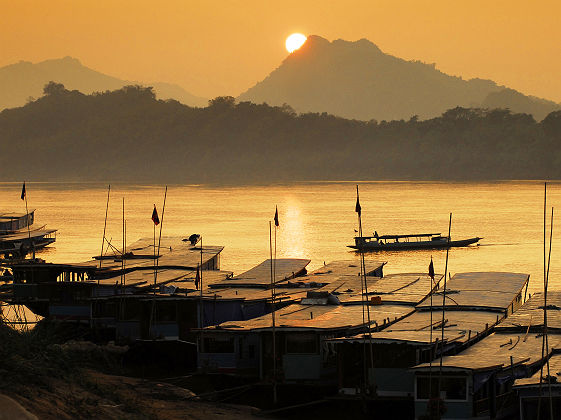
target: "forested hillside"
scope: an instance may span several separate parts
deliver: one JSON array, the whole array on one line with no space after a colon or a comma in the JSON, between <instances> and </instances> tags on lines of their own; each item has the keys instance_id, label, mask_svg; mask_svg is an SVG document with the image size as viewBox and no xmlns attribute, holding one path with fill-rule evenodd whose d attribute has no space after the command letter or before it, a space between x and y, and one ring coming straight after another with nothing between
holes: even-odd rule
<instances>
[{"instance_id":1,"label":"forested hillside","mask_svg":"<svg viewBox=\"0 0 561 420\"><path fill-rule=\"evenodd\" d=\"M173 101L156 100L152 89L133 86L100 94L85 95L77 91L68 91L62 85L51 83L46 87L44 96L20 108L8 109L0 113L0 139L3 151L0 167L0 176L3 181L92 180L171 183L200 182L231 184L263 183L314 180L374 180L385 179L432 180L532 179L561 179L561 111L552 112L539 124L528 114L514 114L506 110L453 108L437 118L421 121L415 119L386 122L348 120L325 114L297 114L288 106L274 107L246 102L237 103L230 97L217 97L205 108L192 108Z\"/></svg>"}]
</instances>

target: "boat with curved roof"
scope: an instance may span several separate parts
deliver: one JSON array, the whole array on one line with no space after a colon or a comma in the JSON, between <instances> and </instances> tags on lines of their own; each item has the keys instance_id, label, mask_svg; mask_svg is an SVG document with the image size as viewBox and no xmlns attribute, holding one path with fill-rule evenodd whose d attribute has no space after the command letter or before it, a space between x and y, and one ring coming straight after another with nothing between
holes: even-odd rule
<instances>
[{"instance_id":1,"label":"boat with curved roof","mask_svg":"<svg viewBox=\"0 0 561 420\"><path fill-rule=\"evenodd\" d=\"M428 233L395 235L378 235L376 231L373 236L355 236L355 245L349 245L349 247L357 250L368 251L391 251L421 249L433 249L455 247L462 247L478 243L483 238L476 237L458 240L453 240L446 236L442 236L441 233Z\"/></svg>"}]
</instances>

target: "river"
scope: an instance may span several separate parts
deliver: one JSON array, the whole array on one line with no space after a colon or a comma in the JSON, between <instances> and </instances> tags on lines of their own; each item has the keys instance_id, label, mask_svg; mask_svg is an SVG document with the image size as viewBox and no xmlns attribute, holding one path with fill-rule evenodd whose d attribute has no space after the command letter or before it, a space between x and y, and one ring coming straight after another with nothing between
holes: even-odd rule
<instances>
[{"instance_id":1,"label":"river","mask_svg":"<svg viewBox=\"0 0 561 420\"><path fill-rule=\"evenodd\" d=\"M239 273L269 257L269 224L278 205L280 225L277 240L277 257L310 258L309 269L319 268L325 262L340 259L359 259L348 247L358 227L355 205L356 195L355 182L319 182L284 185L231 187L199 185L172 185L168 188L165 212L162 216L164 187L120 184L111 186L107 232L107 236L118 248L122 242L123 198L125 207L127 243L153 235L152 210L155 203L163 221L162 234L168 236L201 234L205 245L225 245L221 260L221 269ZM534 292L543 288L543 183L535 182L440 183L434 182L360 182L360 197L365 235L375 230L380 234L435 232L447 233L449 216L452 212L452 238L483 237L479 246L451 249L449 257L449 270L451 274L464 271L511 271L531 274L529 291ZM80 262L100 253L108 185L85 183L27 183L28 207L36 209L36 224L58 229L57 242L37 255L51 262ZM426 272L432 255L436 272L444 272L446 251L440 250L415 251L366 254L366 258L386 262L385 273ZM561 234L561 226L554 221L553 243L550 273L550 289L561 289L561 263L559 258ZM2 210L25 212L25 203L20 199L21 183L1 183ZM552 207L561 208L561 183L553 183L548 186L548 218Z\"/></svg>"}]
</instances>

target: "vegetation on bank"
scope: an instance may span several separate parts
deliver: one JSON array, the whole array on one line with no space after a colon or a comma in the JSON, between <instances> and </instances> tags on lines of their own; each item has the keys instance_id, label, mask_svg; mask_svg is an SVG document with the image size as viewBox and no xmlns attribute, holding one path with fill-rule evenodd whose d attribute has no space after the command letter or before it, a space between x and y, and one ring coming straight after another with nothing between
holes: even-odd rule
<instances>
[{"instance_id":1,"label":"vegetation on bank","mask_svg":"<svg viewBox=\"0 0 561 420\"><path fill-rule=\"evenodd\" d=\"M191 391L163 382L146 380L136 377L121 376L126 372L122 364L123 355L127 348L110 344L101 345L81 340L89 331L77 324L42 321L34 328L26 332L14 330L0 320L0 393L11 397L27 410L41 419L52 420L83 418L128 419L162 419L193 418L246 420L252 418L253 408L200 401ZM0 402L0 413L4 410Z\"/></svg>"},{"instance_id":2,"label":"vegetation on bank","mask_svg":"<svg viewBox=\"0 0 561 420\"><path fill-rule=\"evenodd\" d=\"M229 183L260 183L317 180L469 180L502 179L561 179L561 111L552 112L538 123L530 114L518 114L502 109L456 108L448 110L440 117L422 121L414 116L408 120L364 122L315 113L297 114L288 106L275 107L247 102L236 103L232 97L215 97L206 108L193 108L172 100L158 101L150 88L128 86L115 91L86 95L52 82L45 87L44 96L19 108L5 110L0 113L0 135L4 152L0 172L2 180L97 180L180 183L190 182Z\"/></svg>"}]
</instances>

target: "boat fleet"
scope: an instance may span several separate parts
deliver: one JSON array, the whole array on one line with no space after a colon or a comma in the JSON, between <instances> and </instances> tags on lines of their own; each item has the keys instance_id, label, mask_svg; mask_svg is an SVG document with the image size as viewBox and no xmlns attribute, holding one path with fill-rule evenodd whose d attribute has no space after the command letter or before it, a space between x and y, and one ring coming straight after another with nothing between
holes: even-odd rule
<instances>
[{"instance_id":1,"label":"boat fleet","mask_svg":"<svg viewBox=\"0 0 561 420\"><path fill-rule=\"evenodd\" d=\"M172 360L173 368L164 368L168 376L182 371L200 375L226 375L250 386L259 400L269 400L277 407L314 403L315 410L353 407L362 413L401 418L497 418L513 416L536 418L537 402L545 393L543 369L547 360L561 367L561 315L561 293L551 293L548 301L552 309L548 333L549 345L547 352L542 351L544 328L542 317L544 294L528 295L529 274L487 271L481 268L449 277L427 269L414 273L384 274L385 261L351 259L330 262L308 272L310 260L287 258L265 260L237 275L220 267L221 246L204 245L193 235L189 238L173 237L145 238L84 262L51 263L9 250L1 264L11 274L0 283L0 301L10 305L23 305L37 315L50 320L88 328L95 340L142 347L159 360ZM438 234L384 235L355 237L354 249L379 251L460 246L476 243L481 238L453 241ZM52 243L55 230L31 229L35 212L24 215L3 214L0 227L6 238L2 249L37 248ZM561 374L553 368L548 377L557 404L561 404Z\"/></svg>"}]
</instances>

